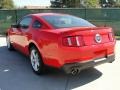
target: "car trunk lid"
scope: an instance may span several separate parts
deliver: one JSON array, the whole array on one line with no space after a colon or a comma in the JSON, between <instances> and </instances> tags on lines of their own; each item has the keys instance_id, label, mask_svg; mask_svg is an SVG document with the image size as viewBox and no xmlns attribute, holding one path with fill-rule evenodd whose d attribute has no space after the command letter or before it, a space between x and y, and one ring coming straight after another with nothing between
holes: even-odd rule
<instances>
[{"instance_id":1,"label":"car trunk lid","mask_svg":"<svg viewBox=\"0 0 120 90\"><path fill-rule=\"evenodd\" d=\"M108 27L83 27L85 28L81 27L76 27L78 28L66 28L58 30L58 32L60 32L62 36L63 40L63 44L65 45L72 46L84 46L82 45L86 46L100 44L106 43L110 42L114 40L114 37L112 32L112 28Z\"/></svg>"}]
</instances>

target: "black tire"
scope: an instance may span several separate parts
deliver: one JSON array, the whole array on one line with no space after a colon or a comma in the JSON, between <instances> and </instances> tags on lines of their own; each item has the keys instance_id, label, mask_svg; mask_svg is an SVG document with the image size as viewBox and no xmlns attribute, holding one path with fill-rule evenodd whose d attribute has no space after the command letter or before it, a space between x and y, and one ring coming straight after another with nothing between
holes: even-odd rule
<instances>
[{"instance_id":1,"label":"black tire","mask_svg":"<svg viewBox=\"0 0 120 90\"><path fill-rule=\"evenodd\" d=\"M10 41L10 40L9 36L6 36L6 37L7 46L8 50L12 51L10 50L14 50L14 49Z\"/></svg>"},{"instance_id":2,"label":"black tire","mask_svg":"<svg viewBox=\"0 0 120 90\"><path fill-rule=\"evenodd\" d=\"M35 46L32 46L30 49L30 56L29 54L30 58L32 69L33 70L35 74L40 75L44 73L44 65L40 54L38 50ZM36 68L35 66L35 62L36 63L38 64ZM36 59L35 61L35 56L34 56L35 54L36 56L37 54ZM33 52L34 54L33 56ZM34 61L33 59L34 57ZM37 59L37 57L38 57L38 58Z\"/></svg>"}]
</instances>

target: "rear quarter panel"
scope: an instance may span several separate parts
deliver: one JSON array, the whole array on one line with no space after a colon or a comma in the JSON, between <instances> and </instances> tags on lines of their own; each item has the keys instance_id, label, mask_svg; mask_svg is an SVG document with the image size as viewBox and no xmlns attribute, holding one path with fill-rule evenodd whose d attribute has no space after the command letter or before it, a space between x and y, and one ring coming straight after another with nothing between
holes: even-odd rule
<instances>
[{"instance_id":1,"label":"rear quarter panel","mask_svg":"<svg viewBox=\"0 0 120 90\"><path fill-rule=\"evenodd\" d=\"M31 43L31 42L35 43L35 44L40 52L41 55L43 59L44 64L48 65L53 66L53 64L57 67L59 63L57 62L59 59L58 47L60 42L59 43L60 39L60 35L58 33L51 30L41 30L37 31L35 30L31 33L35 33L32 35L32 39L28 42Z\"/></svg>"}]
</instances>

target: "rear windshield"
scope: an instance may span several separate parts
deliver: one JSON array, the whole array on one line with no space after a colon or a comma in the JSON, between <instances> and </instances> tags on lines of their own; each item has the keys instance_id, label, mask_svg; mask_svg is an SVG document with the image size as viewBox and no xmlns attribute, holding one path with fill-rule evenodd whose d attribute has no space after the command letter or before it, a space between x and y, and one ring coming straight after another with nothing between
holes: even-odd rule
<instances>
[{"instance_id":1,"label":"rear windshield","mask_svg":"<svg viewBox=\"0 0 120 90\"><path fill-rule=\"evenodd\" d=\"M43 16L41 17L45 20L55 28L63 28L76 27L94 27L96 26L87 21L81 18L69 15L50 15L48 16Z\"/></svg>"}]
</instances>

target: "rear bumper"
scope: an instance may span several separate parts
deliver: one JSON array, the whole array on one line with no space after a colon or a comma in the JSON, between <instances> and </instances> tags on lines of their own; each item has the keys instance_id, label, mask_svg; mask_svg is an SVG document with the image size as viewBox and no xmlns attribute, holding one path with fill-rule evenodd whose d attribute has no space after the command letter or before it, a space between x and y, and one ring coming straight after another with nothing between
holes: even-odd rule
<instances>
[{"instance_id":1,"label":"rear bumper","mask_svg":"<svg viewBox=\"0 0 120 90\"><path fill-rule=\"evenodd\" d=\"M86 60L86 62L72 63L63 65L62 70L63 70L67 73L69 74L69 72L70 74L73 69L78 69L80 71L86 69L90 67L93 67L101 64L108 63L112 63L115 59L115 55L113 54L110 55L105 58L102 58L101 60L101 58L93 60L87 62Z\"/></svg>"},{"instance_id":2,"label":"rear bumper","mask_svg":"<svg viewBox=\"0 0 120 90\"><path fill-rule=\"evenodd\" d=\"M64 66L68 66L69 67L68 65L70 64L70 67L72 63L74 67L74 64L79 63L77 64L81 64L81 62L83 62L87 63L87 61L93 60L97 58L103 57L107 57L108 58L111 54L115 54L114 53L115 42L111 42L107 43L101 44L89 46L77 47L68 47L62 46L53 48L52 46L51 50L49 49L47 50L46 48L45 53L41 54L44 55L45 55L43 59L44 61L44 63L45 65L57 68L59 68L59 69ZM50 52L47 52L48 51Z\"/></svg>"}]
</instances>

